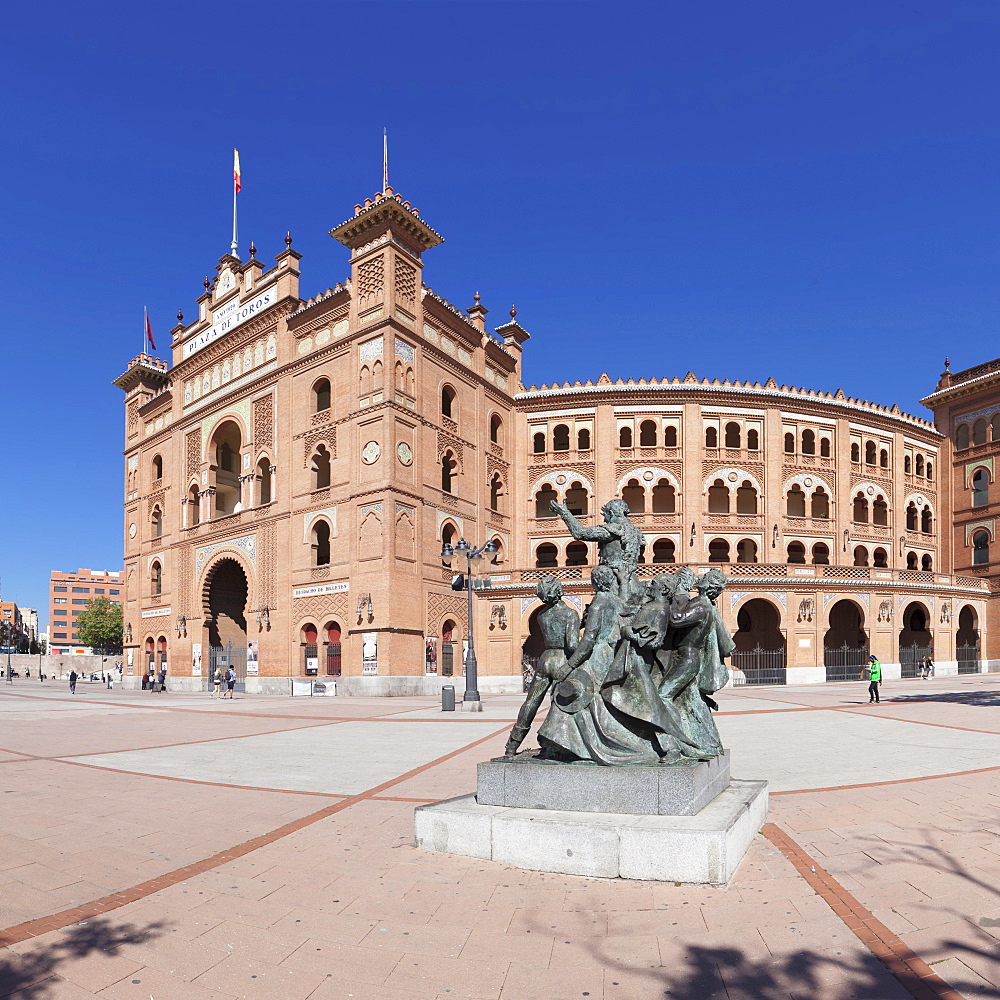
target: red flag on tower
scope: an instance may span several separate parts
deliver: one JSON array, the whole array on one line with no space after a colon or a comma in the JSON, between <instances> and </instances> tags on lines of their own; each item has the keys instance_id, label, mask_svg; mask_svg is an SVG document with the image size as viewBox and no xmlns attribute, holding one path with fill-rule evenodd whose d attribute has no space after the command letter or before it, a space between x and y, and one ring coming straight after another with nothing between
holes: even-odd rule
<instances>
[{"instance_id":1,"label":"red flag on tower","mask_svg":"<svg viewBox=\"0 0 1000 1000\"><path fill-rule=\"evenodd\" d=\"M157 349L152 335L151 326L148 314L144 308L145 320L145 329L146 335L150 348L154 351Z\"/></svg>"},{"instance_id":2,"label":"red flag on tower","mask_svg":"<svg viewBox=\"0 0 1000 1000\"><path fill-rule=\"evenodd\" d=\"M234 148L234 182L235 192L238 193L241 191L241 174L238 149Z\"/></svg>"}]
</instances>

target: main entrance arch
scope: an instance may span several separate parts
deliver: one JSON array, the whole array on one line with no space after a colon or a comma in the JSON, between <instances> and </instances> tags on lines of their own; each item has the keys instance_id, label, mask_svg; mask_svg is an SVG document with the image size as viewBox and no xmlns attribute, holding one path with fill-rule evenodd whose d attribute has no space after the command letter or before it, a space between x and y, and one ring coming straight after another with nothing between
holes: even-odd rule
<instances>
[{"instance_id":1,"label":"main entrance arch","mask_svg":"<svg viewBox=\"0 0 1000 1000\"><path fill-rule=\"evenodd\" d=\"M958 619L958 630L956 636L956 650L957 668L959 674L980 672L980 656L981 650L978 623L978 616L975 609L970 605L965 605L960 611Z\"/></svg>"},{"instance_id":2,"label":"main entrance arch","mask_svg":"<svg viewBox=\"0 0 1000 1000\"><path fill-rule=\"evenodd\" d=\"M786 640L780 628L781 619L779 610L769 601L758 597L748 601L739 608L737 615L738 629L733 638L736 647L732 657L732 665L734 669L734 683L759 684L786 684Z\"/></svg>"},{"instance_id":3,"label":"main entrance arch","mask_svg":"<svg viewBox=\"0 0 1000 1000\"><path fill-rule=\"evenodd\" d=\"M828 620L828 628L824 636L824 663L827 681L853 680L858 678L862 670L869 662L869 643L864 627L864 613L861 607L852 600L844 599L838 601L831 607Z\"/></svg>"},{"instance_id":4,"label":"main entrance arch","mask_svg":"<svg viewBox=\"0 0 1000 1000\"><path fill-rule=\"evenodd\" d=\"M205 615L205 629L209 654L209 668L206 680L210 686L217 669L221 671L224 680L228 670L232 668L236 675L236 691L245 691L247 652L247 625L246 614L249 586L245 570L237 558L223 557L211 567L205 579L203 590L203 603Z\"/></svg>"},{"instance_id":5,"label":"main entrance arch","mask_svg":"<svg viewBox=\"0 0 1000 1000\"><path fill-rule=\"evenodd\" d=\"M918 600L907 605L903 612L903 627L899 633L899 655L902 678L912 678L918 676L921 661L926 657L933 658L933 638L928 628L930 617L927 607Z\"/></svg>"}]
</instances>

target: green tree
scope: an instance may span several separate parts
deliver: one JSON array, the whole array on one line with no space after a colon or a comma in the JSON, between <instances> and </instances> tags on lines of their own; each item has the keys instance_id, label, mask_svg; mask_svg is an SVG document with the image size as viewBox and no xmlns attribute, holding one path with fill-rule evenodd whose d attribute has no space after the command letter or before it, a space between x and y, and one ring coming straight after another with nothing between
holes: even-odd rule
<instances>
[{"instance_id":1,"label":"green tree","mask_svg":"<svg viewBox=\"0 0 1000 1000\"><path fill-rule=\"evenodd\" d=\"M98 648L121 647L123 639L123 615L121 606L104 597L100 597L90 600L76 622L76 632L82 644Z\"/></svg>"}]
</instances>

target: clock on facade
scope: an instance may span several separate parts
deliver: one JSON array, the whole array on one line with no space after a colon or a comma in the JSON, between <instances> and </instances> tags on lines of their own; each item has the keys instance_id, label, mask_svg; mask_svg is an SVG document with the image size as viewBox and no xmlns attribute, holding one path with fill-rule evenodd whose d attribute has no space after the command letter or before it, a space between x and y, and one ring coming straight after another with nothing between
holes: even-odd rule
<instances>
[{"instance_id":1,"label":"clock on facade","mask_svg":"<svg viewBox=\"0 0 1000 1000\"><path fill-rule=\"evenodd\" d=\"M367 464L372 464L380 458L381 450L379 444L375 441L369 441L365 446L362 452L362 459Z\"/></svg>"},{"instance_id":2,"label":"clock on facade","mask_svg":"<svg viewBox=\"0 0 1000 1000\"><path fill-rule=\"evenodd\" d=\"M412 461L412 451L409 445L405 442L400 442L397 447L397 454L400 462L405 465L410 465Z\"/></svg>"}]
</instances>

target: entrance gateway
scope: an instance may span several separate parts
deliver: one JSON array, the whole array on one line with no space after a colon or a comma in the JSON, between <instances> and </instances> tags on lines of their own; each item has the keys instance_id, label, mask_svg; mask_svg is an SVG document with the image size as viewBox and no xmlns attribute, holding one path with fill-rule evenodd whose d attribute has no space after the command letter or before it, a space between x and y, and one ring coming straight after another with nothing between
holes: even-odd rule
<instances>
[{"instance_id":1,"label":"entrance gateway","mask_svg":"<svg viewBox=\"0 0 1000 1000\"><path fill-rule=\"evenodd\" d=\"M236 675L236 691L243 693L246 689L247 647L247 625L245 616L248 592L248 582L244 569L235 558L222 558L211 569L205 583L205 592L207 642L209 653L209 667L206 678L206 690L212 690L216 669L221 671L224 691L226 673L231 667Z\"/></svg>"}]
</instances>

